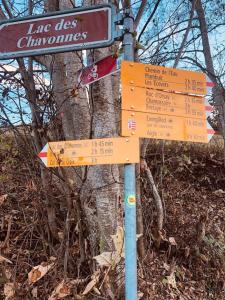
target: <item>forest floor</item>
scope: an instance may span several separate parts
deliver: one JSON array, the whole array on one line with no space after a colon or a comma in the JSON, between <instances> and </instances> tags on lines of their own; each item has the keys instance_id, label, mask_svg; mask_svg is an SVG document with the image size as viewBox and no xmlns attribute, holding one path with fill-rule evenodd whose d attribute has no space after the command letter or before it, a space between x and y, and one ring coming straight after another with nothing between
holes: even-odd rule
<instances>
[{"instance_id":1,"label":"forest floor","mask_svg":"<svg viewBox=\"0 0 225 300\"><path fill-rule=\"evenodd\" d=\"M161 143L154 143L148 148L147 163L153 175L164 204L165 222L160 246L155 245L154 228L156 214L150 188L145 178L141 177L142 187L142 198L144 225L144 240L146 251L146 256L138 260L138 286L140 299L159 300L157 299L204 300L212 299L221 300L225 299L225 169L223 161L222 148L219 142L209 146L176 142L166 143L163 153ZM50 244L46 234L44 225L40 216L42 212L41 202L39 198L41 194L40 188L35 181L35 172L31 172L20 153L10 144L4 142L0 147L0 293L0 299L48 299L52 300L61 299L110 299L101 294L101 282L97 280L93 284L93 279L99 278L103 272L102 280L106 279L107 273L101 269L95 278L81 270L78 281L77 274L70 280L70 284L65 284L63 270L62 247L55 241ZM91 280L93 286L87 296L82 296L82 292ZM73 256L78 255L77 245L73 246ZM74 271L68 270L71 279ZM58 286L58 290L53 295L53 290Z\"/></svg>"},{"instance_id":2,"label":"forest floor","mask_svg":"<svg viewBox=\"0 0 225 300\"><path fill-rule=\"evenodd\" d=\"M153 220L152 201L149 201L149 187L145 186L143 203L146 216L144 216L146 240L150 242L147 257L143 264L143 277L149 279L142 282L146 299L178 299L187 300L197 299L201 300L212 299L220 300L225 299L225 169L223 164L221 143L215 143L209 146L183 143L170 143L165 146L164 164L160 153L159 146L155 145L155 150L149 148L148 159L148 164L158 185L164 203L165 213L165 223L163 236L164 240L158 249L154 247L154 237L151 232Z\"/></svg>"}]
</instances>

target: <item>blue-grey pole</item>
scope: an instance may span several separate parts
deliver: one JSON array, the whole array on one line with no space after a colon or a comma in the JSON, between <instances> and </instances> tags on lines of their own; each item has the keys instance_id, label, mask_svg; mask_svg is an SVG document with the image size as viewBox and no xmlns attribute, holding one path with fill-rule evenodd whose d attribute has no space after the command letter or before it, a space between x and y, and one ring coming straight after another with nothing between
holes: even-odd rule
<instances>
[{"instance_id":1,"label":"blue-grey pole","mask_svg":"<svg viewBox=\"0 0 225 300\"><path fill-rule=\"evenodd\" d=\"M124 193L125 203L125 300L137 300L137 259L136 226L136 191L135 187L136 183L135 172L135 164L125 164L125 177L124 181L125 189ZM125 31L123 41L124 59L133 62L134 60L134 21L132 13L129 8L125 10L124 27Z\"/></svg>"}]
</instances>

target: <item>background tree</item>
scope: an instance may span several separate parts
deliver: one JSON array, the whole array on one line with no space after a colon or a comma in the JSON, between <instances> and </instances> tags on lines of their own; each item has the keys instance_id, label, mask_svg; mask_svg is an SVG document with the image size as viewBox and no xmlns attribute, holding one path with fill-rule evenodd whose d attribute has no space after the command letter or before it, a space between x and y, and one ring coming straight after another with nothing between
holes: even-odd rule
<instances>
[{"instance_id":1,"label":"background tree","mask_svg":"<svg viewBox=\"0 0 225 300\"><path fill-rule=\"evenodd\" d=\"M46 242L49 255L63 256L64 275L82 276L97 268L90 258L100 253L113 249L111 235L115 233L118 226L123 224L123 168L116 165L73 168L59 168L52 171L40 164L37 155L48 141L98 138L116 136L120 135L120 92L119 75L114 75L104 78L88 87L76 89L77 71L83 67L85 62L94 62L108 55L121 53L121 43L117 42L108 48L84 51L80 51L5 61L0 63L0 89L2 96L0 100L1 110L0 122L3 128L12 130L19 147L24 149L28 170L38 184L41 202L37 210L40 218L44 223L44 231L37 225L39 233ZM136 38L136 59L142 62L205 71L216 85L213 98L219 113L222 132L225 138L224 111L224 39L222 35L224 28L224 16L221 12L222 1L206 0L203 5L200 0L192 1L178 1L168 4L165 0L145 1L130 2L134 14L137 33ZM70 0L26 1L16 4L12 1L1 0L0 19L71 9L76 6L86 6L103 3L105 1L89 1L75 3ZM151 195L155 200L157 210L155 240L160 243L165 219L163 188L164 165L163 144L161 149L162 159L159 186L155 184L152 174L144 160L142 166L149 180L148 183L152 189ZM144 159L150 147L148 140L142 140L142 155ZM139 204L139 227L143 230L141 203ZM122 12L124 3L115 1L116 8ZM150 244L146 240L142 245L142 255ZM74 261L74 248L78 249L79 259ZM213 39L213 48L209 44L209 38ZM108 295L113 292L109 288ZM143 193L139 190L141 199Z\"/></svg>"}]
</instances>

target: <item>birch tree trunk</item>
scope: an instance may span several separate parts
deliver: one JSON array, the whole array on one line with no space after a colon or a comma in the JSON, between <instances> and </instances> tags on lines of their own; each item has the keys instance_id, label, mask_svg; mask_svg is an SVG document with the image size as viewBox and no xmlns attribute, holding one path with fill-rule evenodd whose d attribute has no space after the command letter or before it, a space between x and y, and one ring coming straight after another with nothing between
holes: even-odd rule
<instances>
[{"instance_id":1,"label":"birch tree trunk","mask_svg":"<svg viewBox=\"0 0 225 300\"><path fill-rule=\"evenodd\" d=\"M109 137L118 135L118 109L116 110L115 96L113 92L112 78L110 76L96 83L90 88L89 100L85 89L78 89L76 93L72 93L76 84L76 72L83 67L80 60L81 54L76 52L53 55L49 64L49 58L45 62L52 76L53 89L55 101L59 110L59 115L61 119L64 136L66 140L77 139ZM90 235L89 237L91 245L92 255L96 254L99 250L102 251L111 248L111 239L110 235L113 234L117 225L116 206L121 194L119 182L119 173L118 166L108 166L95 166L87 168L71 169L66 171L68 177L74 181L74 188L80 192L81 203L85 213ZM110 53L108 47L107 49L95 50L94 59L95 61L106 56ZM67 0L63 0L59 2L59 10L72 8L71 1ZM100 238L100 244L96 243ZM52 10L52 1L50 1L51 7Z\"/></svg>"},{"instance_id":2,"label":"birch tree trunk","mask_svg":"<svg viewBox=\"0 0 225 300\"><path fill-rule=\"evenodd\" d=\"M117 165L106 165L102 166L94 166L89 168L88 172L87 181L85 185L85 191L89 191L89 196L96 204L98 222L100 237L100 252L111 249L111 239L110 235L114 233L117 225L117 204L121 197L121 192L119 183L119 170ZM110 137L118 135L117 126L116 104L114 100L112 80L110 76L109 76L93 84L90 90L90 99L92 110L91 135L92 138L97 138ZM95 50L94 61L98 60L110 54L108 49L103 49L101 50Z\"/></svg>"}]
</instances>

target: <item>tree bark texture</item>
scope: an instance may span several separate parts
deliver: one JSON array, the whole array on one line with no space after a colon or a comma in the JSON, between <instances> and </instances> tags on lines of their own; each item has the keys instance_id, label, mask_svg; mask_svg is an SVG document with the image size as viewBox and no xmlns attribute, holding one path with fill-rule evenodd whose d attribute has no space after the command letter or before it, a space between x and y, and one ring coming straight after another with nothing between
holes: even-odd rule
<instances>
[{"instance_id":1,"label":"tree bark texture","mask_svg":"<svg viewBox=\"0 0 225 300\"><path fill-rule=\"evenodd\" d=\"M222 134L225 143L225 95L224 88L220 86L216 76L214 67L212 57L209 41L207 24L204 9L201 0L196 0L196 7L195 7L198 17L199 21L203 47L203 52L208 75L213 82L214 82L215 86L213 89L213 94L214 104L217 109L219 113L219 118L221 134ZM225 148L224 150L224 162L225 160Z\"/></svg>"},{"instance_id":2,"label":"tree bark texture","mask_svg":"<svg viewBox=\"0 0 225 300\"><path fill-rule=\"evenodd\" d=\"M101 238L100 245L100 250L104 251L111 248L111 240L110 235L114 233L117 225L117 215L116 208L121 194L120 185L118 184L119 178L119 170L117 165L106 165L102 166L94 166L89 168L87 178L85 191L89 190L90 197L95 200L100 231ZM110 137L118 135L116 119L116 105L114 100L112 80L110 76L109 76L93 84L90 90L90 99L92 112L91 133L91 138L97 138ZM98 60L109 54L108 49L104 49L100 50L95 50L94 61Z\"/></svg>"},{"instance_id":3,"label":"tree bark texture","mask_svg":"<svg viewBox=\"0 0 225 300\"><path fill-rule=\"evenodd\" d=\"M58 108L58 114L61 119L64 136L66 140L92 138L112 137L118 134L118 115L116 109L117 106L115 102L116 97L113 92L112 76L107 77L92 85L89 94L89 99L85 89L74 90L76 83L76 71L82 68L81 57L81 53L65 53L51 56L52 61L48 62L48 67L49 71L52 75L52 79L54 98ZM75 188L81 191L80 196L89 226L90 237L93 253L96 254L99 246L101 251L111 248L111 239L110 235L114 233L117 224L116 209L118 200L121 194L120 186L117 182L119 181L119 175L118 166L108 166L95 166L87 168L79 168L79 171L71 172L68 176L75 181ZM94 50L94 61L102 58L110 54L109 49ZM59 9L67 9L72 7L70 1L64 0L59 2ZM100 245L95 244L100 236ZM94 4L102 3L100 1Z\"/></svg>"}]
</instances>

